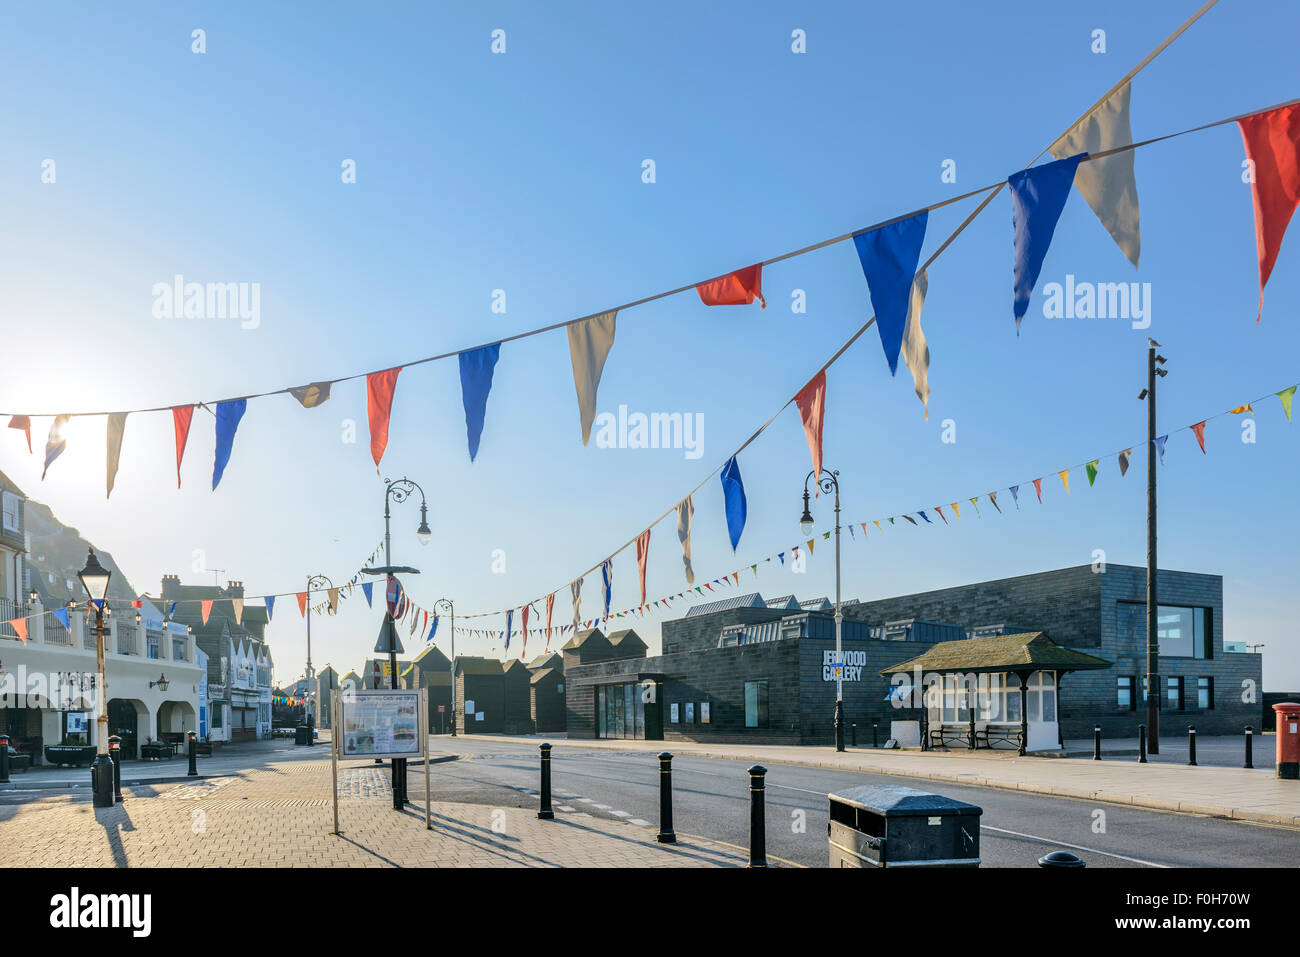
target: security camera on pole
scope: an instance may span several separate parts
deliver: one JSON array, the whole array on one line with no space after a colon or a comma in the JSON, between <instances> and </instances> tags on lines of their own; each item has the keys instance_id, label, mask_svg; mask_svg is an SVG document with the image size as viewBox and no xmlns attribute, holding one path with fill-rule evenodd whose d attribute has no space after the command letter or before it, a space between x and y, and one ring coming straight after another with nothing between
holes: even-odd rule
<instances>
[{"instance_id":1,"label":"security camera on pole","mask_svg":"<svg viewBox=\"0 0 1300 957\"><path fill-rule=\"evenodd\" d=\"M1159 680L1158 610L1157 579L1157 510L1156 381L1169 373L1163 367L1168 360L1155 352L1161 345L1148 337L1148 383L1137 399L1147 401L1148 423L1147 472L1147 526L1146 663L1146 679L1145 698L1147 733L1147 750L1149 754L1159 754L1159 715L1161 690Z\"/></svg>"}]
</instances>

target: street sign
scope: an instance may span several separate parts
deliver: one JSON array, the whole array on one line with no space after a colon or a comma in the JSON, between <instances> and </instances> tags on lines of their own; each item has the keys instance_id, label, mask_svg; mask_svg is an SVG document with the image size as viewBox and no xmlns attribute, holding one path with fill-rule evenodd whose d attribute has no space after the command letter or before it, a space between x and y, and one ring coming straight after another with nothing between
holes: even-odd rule
<instances>
[{"instance_id":1,"label":"street sign","mask_svg":"<svg viewBox=\"0 0 1300 957\"><path fill-rule=\"evenodd\" d=\"M439 705L438 708L438 712L441 713L445 713L446 709L446 705Z\"/></svg>"}]
</instances>

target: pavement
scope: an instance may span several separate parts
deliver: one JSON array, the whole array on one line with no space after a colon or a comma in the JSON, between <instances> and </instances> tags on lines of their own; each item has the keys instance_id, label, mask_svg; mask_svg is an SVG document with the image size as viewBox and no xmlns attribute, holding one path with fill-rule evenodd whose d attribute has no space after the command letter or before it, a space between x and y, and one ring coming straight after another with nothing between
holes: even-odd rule
<instances>
[{"instance_id":1,"label":"pavement","mask_svg":"<svg viewBox=\"0 0 1300 957\"><path fill-rule=\"evenodd\" d=\"M654 829L620 821L604 821L582 812L558 813L554 821L539 821L535 808L499 807L440 801L431 803L432 830L425 830L421 775L411 774L410 790L417 803L401 812L393 810L388 770L365 761L340 764L339 807L340 834L334 835L328 748L307 758L270 760L264 766L188 784L144 784L124 789L124 802L109 808L93 808L88 793L12 795L0 808L0 867L616 867L742 867L748 863L743 849L683 835L675 845L657 844Z\"/></svg>"},{"instance_id":2,"label":"pavement","mask_svg":"<svg viewBox=\"0 0 1300 957\"><path fill-rule=\"evenodd\" d=\"M563 736L466 735L454 738L439 737L434 746L455 750L457 741L509 742L534 746L548 740L558 752L570 748L656 753L666 749L677 755L890 775L973 786L995 788L1156 810L1220 817L1256 823L1300 827L1300 781L1279 780L1272 769L1177 764L1170 762L1137 763L1136 759L1103 760L1017 756L1014 751L921 751L850 748L839 754L833 748L772 745L729 745L688 741L588 740L566 741Z\"/></svg>"}]
</instances>

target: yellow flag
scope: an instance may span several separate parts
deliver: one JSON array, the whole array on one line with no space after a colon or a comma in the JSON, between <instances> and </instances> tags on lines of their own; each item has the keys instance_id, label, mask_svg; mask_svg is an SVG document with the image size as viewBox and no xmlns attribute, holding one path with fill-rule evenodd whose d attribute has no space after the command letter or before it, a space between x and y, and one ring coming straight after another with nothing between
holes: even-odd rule
<instances>
[{"instance_id":1,"label":"yellow flag","mask_svg":"<svg viewBox=\"0 0 1300 957\"><path fill-rule=\"evenodd\" d=\"M1069 495L1069 469L1064 469L1057 473Z\"/></svg>"}]
</instances>

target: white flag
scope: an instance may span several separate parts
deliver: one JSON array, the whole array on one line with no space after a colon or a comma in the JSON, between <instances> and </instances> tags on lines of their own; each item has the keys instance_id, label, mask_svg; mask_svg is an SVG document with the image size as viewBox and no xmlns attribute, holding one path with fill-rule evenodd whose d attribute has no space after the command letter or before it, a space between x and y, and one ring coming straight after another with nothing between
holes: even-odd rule
<instances>
[{"instance_id":1,"label":"white flag","mask_svg":"<svg viewBox=\"0 0 1300 957\"><path fill-rule=\"evenodd\" d=\"M570 324L567 328L575 386L580 412L581 427L584 446L588 444L596 410L597 392L604 365L615 338L616 311L610 311L586 320Z\"/></svg>"},{"instance_id":2,"label":"white flag","mask_svg":"<svg viewBox=\"0 0 1300 957\"><path fill-rule=\"evenodd\" d=\"M242 617L244 606L244 599L241 597L231 599L236 616L237 623L242 625Z\"/></svg>"},{"instance_id":3,"label":"white flag","mask_svg":"<svg viewBox=\"0 0 1300 957\"><path fill-rule=\"evenodd\" d=\"M581 590L584 579L580 578L571 583L571 590L573 606L574 630L577 631L581 620L580 611Z\"/></svg>"},{"instance_id":4,"label":"white flag","mask_svg":"<svg viewBox=\"0 0 1300 957\"><path fill-rule=\"evenodd\" d=\"M921 326L921 314L928 288L928 277L924 270L915 273L900 351L913 378L915 391L925 408L925 418L928 422L928 399L929 395L928 374L930 355L927 342Z\"/></svg>"},{"instance_id":5,"label":"white flag","mask_svg":"<svg viewBox=\"0 0 1300 957\"><path fill-rule=\"evenodd\" d=\"M1138 266L1140 250L1139 208L1134 169L1134 151L1129 151L1079 164L1073 183L1134 267ZM1129 108L1131 85L1126 83L1049 149L1057 160L1084 152L1092 154L1132 144Z\"/></svg>"}]
</instances>

